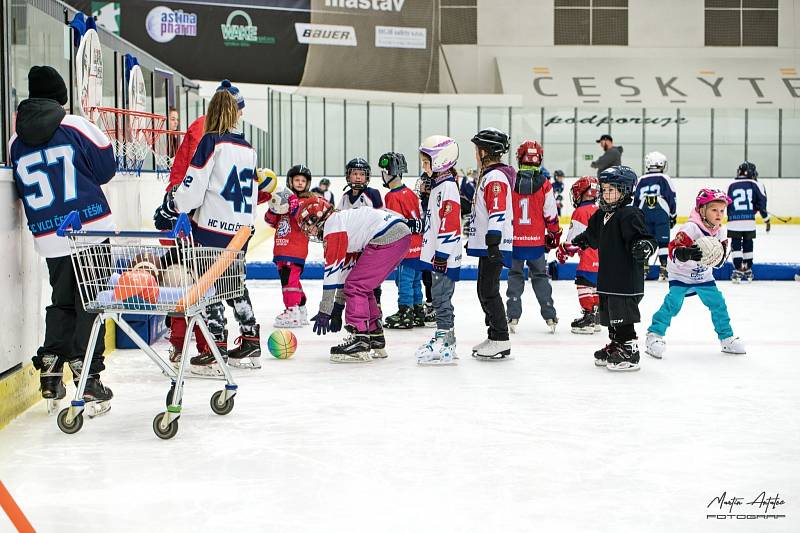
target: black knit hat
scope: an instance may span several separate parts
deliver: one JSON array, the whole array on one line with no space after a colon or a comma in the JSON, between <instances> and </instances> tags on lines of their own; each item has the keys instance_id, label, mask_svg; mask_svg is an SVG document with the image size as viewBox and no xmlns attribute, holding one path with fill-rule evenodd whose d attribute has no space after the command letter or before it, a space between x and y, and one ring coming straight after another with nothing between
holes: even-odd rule
<instances>
[{"instance_id":1,"label":"black knit hat","mask_svg":"<svg viewBox=\"0 0 800 533\"><path fill-rule=\"evenodd\" d=\"M29 94L29 98L39 98L55 100L61 105L65 105L68 101L67 88L63 79L56 69L50 66L32 66L28 74Z\"/></svg>"}]
</instances>

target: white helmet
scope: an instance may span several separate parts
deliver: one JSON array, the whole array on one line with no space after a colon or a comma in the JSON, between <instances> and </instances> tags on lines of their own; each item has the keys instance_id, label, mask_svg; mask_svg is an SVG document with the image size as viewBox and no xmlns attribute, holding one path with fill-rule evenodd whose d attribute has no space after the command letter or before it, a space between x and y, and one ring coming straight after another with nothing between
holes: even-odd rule
<instances>
[{"instance_id":1,"label":"white helmet","mask_svg":"<svg viewBox=\"0 0 800 533\"><path fill-rule=\"evenodd\" d=\"M431 159L431 168L432 172L437 173L445 172L455 166L459 155L459 151L458 146L454 139L441 135L433 135L424 139L419 149L420 152L428 155Z\"/></svg>"},{"instance_id":2,"label":"white helmet","mask_svg":"<svg viewBox=\"0 0 800 533\"><path fill-rule=\"evenodd\" d=\"M665 155L659 152L655 151L646 154L644 161L645 171L652 171L665 172L667 165L667 159Z\"/></svg>"}]
</instances>

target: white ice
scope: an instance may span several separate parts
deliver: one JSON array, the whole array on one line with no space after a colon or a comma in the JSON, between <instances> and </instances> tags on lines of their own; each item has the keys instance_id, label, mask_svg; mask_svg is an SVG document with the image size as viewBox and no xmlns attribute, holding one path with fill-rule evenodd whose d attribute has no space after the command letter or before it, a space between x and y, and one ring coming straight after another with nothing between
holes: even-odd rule
<instances>
[{"instance_id":1,"label":"white ice","mask_svg":"<svg viewBox=\"0 0 800 533\"><path fill-rule=\"evenodd\" d=\"M472 360L468 349L483 338L484 328L473 281L459 283L455 299L461 363L455 367L416 367L412 352L433 330L388 331L390 358L364 365L331 365L326 351L340 336L317 337L310 329L298 331L299 351L291 361L265 356L262 371L235 371L240 388L232 414L215 416L207 405L219 382L188 381L178 436L169 442L158 439L151 430L152 417L163 410L168 381L140 351L117 351L108 360L104 380L116 393L110 414L87 422L77 435L63 435L40 402L0 432L0 477L39 532L216 531L381 531L597 531L630 532L751 531L800 531L800 372L796 312L799 285L794 282L757 282L747 286L722 283L735 330L747 343L747 356L722 355L707 312L696 298L688 301L668 333L668 352L661 361L643 356L641 372L616 374L594 366L592 352L606 342L605 334L574 336L567 327L579 312L573 283L554 282L554 295L562 324L555 335L548 334L528 287L522 326L513 339L514 361L488 364ZM725 513L707 504L723 493L751 500L763 490L787 502L768 513L788 516L771 522L738 524L706 519L706 514ZM258 318L267 332L281 306L278 282L250 282ZM648 282L638 331L641 337L666 290L665 283ZM388 282L384 286L384 310L396 310L396 288ZM319 281L304 283L314 310L321 293ZM737 507L734 512L757 513L757 509ZM11 526L0 513L0 531Z\"/></svg>"}]
</instances>

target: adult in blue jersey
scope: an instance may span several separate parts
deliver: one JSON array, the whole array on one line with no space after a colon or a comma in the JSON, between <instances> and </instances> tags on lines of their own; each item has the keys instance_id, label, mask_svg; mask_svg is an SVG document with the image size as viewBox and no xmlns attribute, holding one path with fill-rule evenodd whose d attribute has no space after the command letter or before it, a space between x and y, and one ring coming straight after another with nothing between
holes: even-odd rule
<instances>
[{"instance_id":1,"label":"adult in blue jersey","mask_svg":"<svg viewBox=\"0 0 800 533\"><path fill-rule=\"evenodd\" d=\"M46 307L44 342L33 358L34 367L40 371L42 397L49 399L61 399L67 394L63 382L63 364L68 362L76 381L83 371L83 360L95 316L84 311L79 290L79 281L74 273L67 239L56 236L56 230L64 218L72 211L78 211L84 229L107 230L114 228L111 210L101 187L112 179L117 169L111 142L103 132L87 119L66 113L63 107L67 102L67 89L63 79L54 68L47 66L33 66L29 73L29 98L20 103L17 110L16 131L8 143L17 193L23 204L29 230L33 233L35 250L46 259L52 291L52 303ZM90 368L84 396L87 401L104 401L112 399L112 392L98 378L103 369L104 331L101 327ZM100 275L107 275L110 269L99 267ZM102 261L102 248L98 248L97 257ZM105 240L101 237L94 240L99 243Z\"/></svg>"},{"instance_id":2,"label":"adult in blue jersey","mask_svg":"<svg viewBox=\"0 0 800 533\"><path fill-rule=\"evenodd\" d=\"M670 178L666 173L667 159L665 155L659 152L651 152L645 155L645 172L640 178L637 184L634 196L634 205L640 208L644 214L644 219L649 233L654 236L658 245L658 257L660 264L660 279L667 280L667 270L668 248L670 240L670 231L676 223L676 196ZM649 269L649 265L645 265L645 276Z\"/></svg>"},{"instance_id":3,"label":"adult in blue jersey","mask_svg":"<svg viewBox=\"0 0 800 533\"><path fill-rule=\"evenodd\" d=\"M767 209L767 198L766 191L762 184L758 182L758 172L754 163L746 161L738 167L737 176L729 186L727 193L732 201L728 208L728 237L731 241L732 258L734 265L732 276L732 281L736 283L753 281L753 275L752 270L754 247L753 241L756 236L756 213L760 214L768 233L772 227Z\"/></svg>"}]
</instances>

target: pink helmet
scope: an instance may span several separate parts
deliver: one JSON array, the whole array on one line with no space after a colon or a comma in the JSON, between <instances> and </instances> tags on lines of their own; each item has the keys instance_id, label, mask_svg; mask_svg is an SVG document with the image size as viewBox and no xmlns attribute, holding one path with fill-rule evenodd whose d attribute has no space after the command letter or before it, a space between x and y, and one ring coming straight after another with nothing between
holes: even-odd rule
<instances>
[{"instance_id":1,"label":"pink helmet","mask_svg":"<svg viewBox=\"0 0 800 533\"><path fill-rule=\"evenodd\" d=\"M731 198L725 193L717 189L703 188L698 194L696 198L696 207L697 209L709 203L716 201L722 201L726 203L726 205L730 205L732 202Z\"/></svg>"}]
</instances>

